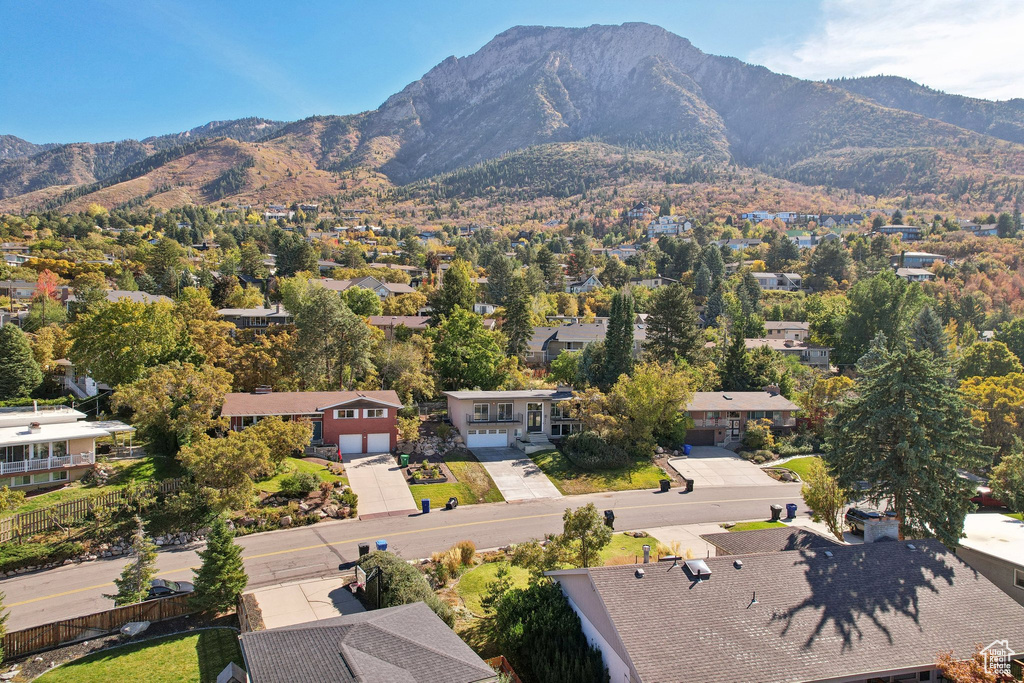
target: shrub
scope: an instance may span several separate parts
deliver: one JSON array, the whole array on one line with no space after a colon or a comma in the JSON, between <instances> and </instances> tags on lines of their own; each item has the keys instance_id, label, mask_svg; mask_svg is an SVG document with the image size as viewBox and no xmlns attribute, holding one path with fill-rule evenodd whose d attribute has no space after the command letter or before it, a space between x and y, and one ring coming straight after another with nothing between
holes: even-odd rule
<instances>
[{"instance_id":1,"label":"shrub","mask_svg":"<svg viewBox=\"0 0 1024 683\"><path fill-rule=\"evenodd\" d=\"M767 450L759 450L754 452L751 459L756 464L762 464L775 459L775 454Z\"/></svg>"},{"instance_id":2,"label":"shrub","mask_svg":"<svg viewBox=\"0 0 1024 683\"><path fill-rule=\"evenodd\" d=\"M341 503L350 507L349 516L351 517L355 517L357 513L358 495L349 489L335 495Z\"/></svg>"},{"instance_id":3,"label":"shrub","mask_svg":"<svg viewBox=\"0 0 1024 683\"><path fill-rule=\"evenodd\" d=\"M446 441L451 435L451 428L449 425L441 423L438 427L436 431L436 435L441 439Z\"/></svg>"},{"instance_id":4,"label":"shrub","mask_svg":"<svg viewBox=\"0 0 1024 683\"><path fill-rule=\"evenodd\" d=\"M445 567L451 576L456 576L463 563L462 562L462 555L459 549L455 547L453 547L443 554L442 562Z\"/></svg>"},{"instance_id":5,"label":"shrub","mask_svg":"<svg viewBox=\"0 0 1024 683\"><path fill-rule=\"evenodd\" d=\"M373 568L380 567L386 578L381 591L381 603L376 607L389 607L423 601L450 627L454 626L455 620L454 614L449 606L440 600L430 588L424 576L417 569L393 554L386 551L374 551L363 557L360 562L361 567L368 572Z\"/></svg>"},{"instance_id":6,"label":"shrub","mask_svg":"<svg viewBox=\"0 0 1024 683\"><path fill-rule=\"evenodd\" d=\"M469 540L463 540L456 543L454 547L460 551L461 555L461 563L467 566L471 565L476 552L475 544Z\"/></svg>"},{"instance_id":7,"label":"shrub","mask_svg":"<svg viewBox=\"0 0 1024 683\"><path fill-rule=\"evenodd\" d=\"M11 490L9 487L5 486L0 489L0 512L4 512L14 510L24 503L25 495L24 491Z\"/></svg>"},{"instance_id":8,"label":"shrub","mask_svg":"<svg viewBox=\"0 0 1024 683\"><path fill-rule=\"evenodd\" d=\"M282 478L280 487L281 493L290 498L303 498L319 486L321 479L318 474L311 472L294 472Z\"/></svg>"},{"instance_id":9,"label":"shrub","mask_svg":"<svg viewBox=\"0 0 1024 683\"><path fill-rule=\"evenodd\" d=\"M610 444L602 437L594 431L584 431L579 433L571 435L563 440L561 450L571 462L582 469L589 470L614 469L626 466L629 461L629 457L624 450Z\"/></svg>"},{"instance_id":10,"label":"shrub","mask_svg":"<svg viewBox=\"0 0 1024 683\"><path fill-rule=\"evenodd\" d=\"M81 543L68 541L54 544L44 543L10 543L0 544L0 572L4 572L27 567L59 562L81 555L86 551Z\"/></svg>"},{"instance_id":11,"label":"shrub","mask_svg":"<svg viewBox=\"0 0 1024 683\"><path fill-rule=\"evenodd\" d=\"M756 450L770 449L774 447L775 443L774 435L771 430L771 421L766 418L749 421L746 427L746 432L742 443L747 447Z\"/></svg>"},{"instance_id":12,"label":"shrub","mask_svg":"<svg viewBox=\"0 0 1024 683\"><path fill-rule=\"evenodd\" d=\"M400 440L410 442L417 441L419 437L420 420L418 416L413 417L398 417L398 430Z\"/></svg>"}]
</instances>

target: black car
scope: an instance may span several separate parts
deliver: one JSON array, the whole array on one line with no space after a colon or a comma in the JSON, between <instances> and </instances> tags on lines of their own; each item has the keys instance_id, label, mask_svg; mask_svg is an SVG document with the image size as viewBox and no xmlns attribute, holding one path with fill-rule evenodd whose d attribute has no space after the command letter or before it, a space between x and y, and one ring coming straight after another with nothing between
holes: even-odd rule
<instances>
[{"instance_id":1,"label":"black car","mask_svg":"<svg viewBox=\"0 0 1024 683\"><path fill-rule=\"evenodd\" d=\"M847 510L845 516L845 520L852 533L864 533L865 520L880 519L883 514L873 510L869 510L861 508L852 507Z\"/></svg>"},{"instance_id":2,"label":"black car","mask_svg":"<svg viewBox=\"0 0 1024 683\"><path fill-rule=\"evenodd\" d=\"M154 579L148 592L145 600L150 600L186 594L190 593L194 591L194 586L192 583L183 581L176 582L162 579Z\"/></svg>"}]
</instances>

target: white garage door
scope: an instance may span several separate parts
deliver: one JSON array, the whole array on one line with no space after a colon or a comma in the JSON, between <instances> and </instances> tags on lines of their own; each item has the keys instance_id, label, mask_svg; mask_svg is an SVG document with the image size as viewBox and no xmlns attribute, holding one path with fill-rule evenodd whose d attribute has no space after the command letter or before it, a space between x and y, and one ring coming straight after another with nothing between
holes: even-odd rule
<instances>
[{"instance_id":1,"label":"white garage door","mask_svg":"<svg viewBox=\"0 0 1024 683\"><path fill-rule=\"evenodd\" d=\"M362 445L362 434L352 434L350 435L339 435L339 446L342 454L353 453L359 453L363 452Z\"/></svg>"},{"instance_id":2,"label":"white garage door","mask_svg":"<svg viewBox=\"0 0 1024 683\"><path fill-rule=\"evenodd\" d=\"M367 452L372 453L381 453L390 451L390 434L386 433L379 433L377 434L371 434L367 435Z\"/></svg>"},{"instance_id":3,"label":"white garage door","mask_svg":"<svg viewBox=\"0 0 1024 683\"><path fill-rule=\"evenodd\" d=\"M466 440L467 447L506 447L508 444L507 429L471 429L467 431Z\"/></svg>"}]
</instances>

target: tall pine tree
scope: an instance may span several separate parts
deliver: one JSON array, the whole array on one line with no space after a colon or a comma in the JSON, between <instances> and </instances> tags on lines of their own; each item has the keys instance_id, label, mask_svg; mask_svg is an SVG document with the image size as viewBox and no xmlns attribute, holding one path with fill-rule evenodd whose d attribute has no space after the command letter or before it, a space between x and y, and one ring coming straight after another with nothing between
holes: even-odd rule
<instances>
[{"instance_id":1,"label":"tall pine tree","mask_svg":"<svg viewBox=\"0 0 1024 683\"><path fill-rule=\"evenodd\" d=\"M726 350L721 376L722 390L727 391L746 391L750 389L749 383L751 374L750 359L746 349L745 340L738 325L734 325L729 344Z\"/></svg>"},{"instance_id":2,"label":"tall pine tree","mask_svg":"<svg viewBox=\"0 0 1024 683\"><path fill-rule=\"evenodd\" d=\"M941 320L929 305L925 305L917 316L910 329L910 335L915 349L930 351L937 358L947 358L949 351L949 340Z\"/></svg>"},{"instance_id":3,"label":"tall pine tree","mask_svg":"<svg viewBox=\"0 0 1024 683\"><path fill-rule=\"evenodd\" d=\"M455 258L444 274L442 280L442 286L430 297L431 311L431 325L439 325L442 317L449 317L455 308L461 308L472 313L473 306L476 301L476 286L472 279L472 273L470 265L465 259Z\"/></svg>"},{"instance_id":4,"label":"tall pine tree","mask_svg":"<svg viewBox=\"0 0 1024 683\"><path fill-rule=\"evenodd\" d=\"M675 362L680 359L693 363L696 354L702 346L696 310L689 292L683 285L677 283L656 290L653 296L653 304L647 319L647 336L644 348L651 357L660 362Z\"/></svg>"},{"instance_id":5,"label":"tall pine tree","mask_svg":"<svg viewBox=\"0 0 1024 683\"><path fill-rule=\"evenodd\" d=\"M524 359L528 350L528 343L532 335L531 313L530 308L531 300L522 277L516 276L511 283L506 301L505 319L501 329L507 339L506 353L510 356L516 356Z\"/></svg>"},{"instance_id":6,"label":"tall pine tree","mask_svg":"<svg viewBox=\"0 0 1024 683\"><path fill-rule=\"evenodd\" d=\"M233 535L223 519L218 516L212 525L205 549L199 553L202 563L200 567L195 573L195 591L192 597L193 604L200 610L217 612L226 610L236 605L239 597L248 582L248 578L243 566L241 554L242 549L234 542Z\"/></svg>"},{"instance_id":7,"label":"tall pine tree","mask_svg":"<svg viewBox=\"0 0 1024 683\"><path fill-rule=\"evenodd\" d=\"M136 528L130 549L133 559L124 568L119 578L113 581L118 590L116 595L110 595L104 596L114 599L116 607L137 603L145 600L152 582L156 575L156 547L150 538L146 536L142 520L137 516L135 520Z\"/></svg>"},{"instance_id":8,"label":"tall pine tree","mask_svg":"<svg viewBox=\"0 0 1024 683\"><path fill-rule=\"evenodd\" d=\"M953 380L948 364L902 341L890 349L884 335L879 335L856 367L859 375L851 398L844 401L828 424L825 456L841 487L852 488L862 481L868 481L866 496L870 502L896 512L900 525L900 537L935 536L950 548L958 545L966 515L972 508L973 483L959 476L959 470L981 466L989 449L981 444L979 428L974 425L959 392L949 389Z\"/></svg>"},{"instance_id":9,"label":"tall pine tree","mask_svg":"<svg viewBox=\"0 0 1024 683\"><path fill-rule=\"evenodd\" d=\"M606 359L605 364L605 386L609 387L615 383L620 375L630 373L633 367L634 325L635 314L633 299L627 288L613 295L605 342Z\"/></svg>"},{"instance_id":10,"label":"tall pine tree","mask_svg":"<svg viewBox=\"0 0 1024 683\"><path fill-rule=\"evenodd\" d=\"M27 397L42 383L42 374L39 366L34 357L26 335L16 325L8 324L0 327L0 400Z\"/></svg>"}]
</instances>

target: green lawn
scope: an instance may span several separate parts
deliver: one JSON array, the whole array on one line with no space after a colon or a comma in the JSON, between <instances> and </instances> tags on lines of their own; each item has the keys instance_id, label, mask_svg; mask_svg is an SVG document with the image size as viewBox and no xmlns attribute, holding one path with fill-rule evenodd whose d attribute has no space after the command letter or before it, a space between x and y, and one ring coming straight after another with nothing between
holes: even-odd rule
<instances>
[{"instance_id":1,"label":"green lawn","mask_svg":"<svg viewBox=\"0 0 1024 683\"><path fill-rule=\"evenodd\" d=\"M443 509L449 497L457 497L460 504L471 504L477 502L473 493L464 483L439 483L437 484L430 484L410 485L410 490L416 505L420 506L422 499L429 498L431 502L431 510Z\"/></svg>"},{"instance_id":2,"label":"green lawn","mask_svg":"<svg viewBox=\"0 0 1024 683\"><path fill-rule=\"evenodd\" d=\"M281 471L272 478L256 483L256 489L270 493L277 493L281 487L281 481L288 475L294 472L309 472L318 474L322 480L331 482L340 481L347 485L348 481L346 477L332 474L326 467L318 462L289 457L282 465Z\"/></svg>"},{"instance_id":3,"label":"green lawn","mask_svg":"<svg viewBox=\"0 0 1024 683\"><path fill-rule=\"evenodd\" d=\"M114 469L114 473L106 486L101 487L94 484L85 484L79 481L72 482L61 489L28 497L22 505L11 511L0 513L0 517L27 512L95 495L122 488L130 482L149 482L182 476L183 470L174 458L163 456L148 456L141 458L116 461L107 463Z\"/></svg>"},{"instance_id":4,"label":"green lawn","mask_svg":"<svg viewBox=\"0 0 1024 683\"><path fill-rule=\"evenodd\" d=\"M472 494L472 498L465 501L460 496L460 502L480 503L485 502L503 502L504 498L481 463L467 449L457 449L445 456L445 462L459 483L465 486Z\"/></svg>"},{"instance_id":5,"label":"green lawn","mask_svg":"<svg viewBox=\"0 0 1024 683\"><path fill-rule=\"evenodd\" d=\"M609 470L587 471L580 469L558 450L538 452L530 456L537 465L551 480L561 493L569 495L636 489L658 489L660 479L667 478L666 472L648 461L638 461L631 467Z\"/></svg>"},{"instance_id":6,"label":"green lawn","mask_svg":"<svg viewBox=\"0 0 1024 683\"><path fill-rule=\"evenodd\" d=\"M787 526L781 522L761 521L753 521L751 522L741 522L727 529L727 531L731 532L757 530L782 527Z\"/></svg>"},{"instance_id":7,"label":"green lawn","mask_svg":"<svg viewBox=\"0 0 1024 683\"><path fill-rule=\"evenodd\" d=\"M813 462L820 460L819 457L811 456L792 459L776 467L788 469L794 472L803 480L805 479Z\"/></svg>"},{"instance_id":8,"label":"green lawn","mask_svg":"<svg viewBox=\"0 0 1024 683\"><path fill-rule=\"evenodd\" d=\"M503 562L489 562L481 565L463 574L455 588L457 593L463 600L467 608L476 615L483 615L485 611L480 601L486 593L488 584L493 581L500 566L505 565L509 567L513 587L524 587L528 584L529 572L525 569L509 565Z\"/></svg>"},{"instance_id":9,"label":"green lawn","mask_svg":"<svg viewBox=\"0 0 1024 683\"><path fill-rule=\"evenodd\" d=\"M1006 516L1010 517L1015 519L1024 521L1024 513L1006 513Z\"/></svg>"},{"instance_id":10,"label":"green lawn","mask_svg":"<svg viewBox=\"0 0 1024 683\"><path fill-rule=\"evenodd\" d=\"M236 633L232 630L220 628L167 637L95 653L53 670L36 679L40 683L106 683L110 681L144 681L148 683L213 682L231 660L242 666L242 660Z\"/></svg>"},{"instance_id":11,"label":"green lawn","mask_svg":"<svg viewBox=\"0 0 1024 683\"><path fill-rule=\"evenodd\" d=\"M637 538L624 534L616 533L609 544L600 552L602 562L606 563L613 558L622 557L638 558L637 562L643 559L643 545L650 545L652 556L657 554L656 548L659 542L656 538L650 536L641 538Z\"/></svg>"}]
</instances>

